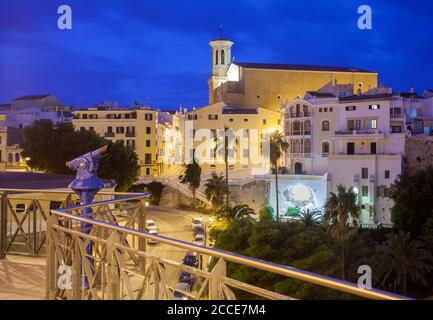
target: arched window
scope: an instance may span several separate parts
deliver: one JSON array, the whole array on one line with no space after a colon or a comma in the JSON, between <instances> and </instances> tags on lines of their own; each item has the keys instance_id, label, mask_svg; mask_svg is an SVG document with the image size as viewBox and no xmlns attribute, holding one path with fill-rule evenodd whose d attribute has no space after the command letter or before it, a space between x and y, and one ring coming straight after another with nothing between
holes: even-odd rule
<instances>
[{"instance_id":1,"label":"arched window","mask_svg":"<svg viewBox=\"0 0 433 320\"><path fill-rule=\"evenodd\" d=\"M325 142L327 141L323 142L322 143L322 157L327 157L329 154L329 142Z\"/></svg>"},{"instance_id":2,"label":"arched window","mask_svg":"<svg viewBox=\"0 0 433 320\"><path fill-rule=\"evenodd\" d=\"M218 65L219 53L218 49L217 51L216 49L215 60L215 65Z\"/></svg>"},{"instance_id":3,"label":"arched window","mask_svg":"<svg viewBox=\"0 0 433 320\"><path fill-rule=\"evenodd\" d=\"M330 130L329 126L330 128L330 124L328 120L326 120L322 122L322 131L328 131Z\"/></svg>"},{"instance_id":4,"label":"arched window","mask_svg":"<svg viewBox=\"0 0 433 320\"><path fill-rule=\"evenodd\" d=\"M221 50L221 64L224 65L225 63L225 51L223 50Z\"/></svg>"},{"instance_id":5,"label":"arched window","mask_svg":"<svg viewBox=\"0 0 433 320\"><path fill-rule=\"evenodd\" d=\"M12 163L13 161L13 155L14 154L10 153L8 155L8 163Z\"/></svg>"},{"instance_id":6,"label":"arched window","mask_svg":"<svg viewBox=\"0 0 433 320\"><path fill-rule=\"evenodd\" d=\"M20 162L20 155L21 154L17 153L15 155L15 162L18 163Z\"/></svg>"}]
</instances>

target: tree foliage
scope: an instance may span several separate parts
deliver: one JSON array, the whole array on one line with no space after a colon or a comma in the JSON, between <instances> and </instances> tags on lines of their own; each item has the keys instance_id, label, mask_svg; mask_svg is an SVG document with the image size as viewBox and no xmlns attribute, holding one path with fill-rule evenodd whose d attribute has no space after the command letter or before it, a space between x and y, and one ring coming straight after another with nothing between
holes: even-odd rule
<instances>
[{"instance_id":1,"label":"tree foliage","mask_svg":"<svg viewBox=\"0 0 433 320\"><path fill-rule=\"evenodd\" d=\"M250 220L240 220L231 224L228 229L219 233L216 237L215 247L221 249L260 259L294 267L329 276L336 276L340 271L338 262L339 258L334 248L335 244L332 239L328 237L325 231L320 228L306 228L300 223L280 223L273 221L254 222ZM301 299L342 298L346 296L329 289L252 268L228 263L228 273L230 277L290 296ZM238 299L255 298L243 292L236 292Z\"/></svg>"},{"instance_id":2,"label":"tree foliage","mask_svg":"<svg viewBox=\"0 0 433 320\"><path fill-rule=\"evenodd\" d=\"M253 219L252 218L255 214L254 210L247 205L236 205L234 206L226 205L222 207L221 207L216 211L215 215L216 219L220 221L222 220L228 223L231 223L237 220L249 219Z\"/></svg>"},{"instance_id":3,"label":"tree foliage","mask_svg":"<svg viewBox=\"0 0 433 320\"><path fill-rule=\"evenodd\" d=\"M208 179L205 185L205 194L209 201L210 200L213 206L217 208L224 204L225 198L230 191L229 190L226 179L222 174L218 175L213 172L212 174L212 178Z\"/></svg>"},{"instance_id":4,"label":"tree foliage","mask_svg":"<svg viewBox=\"0 0 433 320\"><path fill-rule=\"evenodd\" d=\"M187 184L193 195L193 205L195 208L195 198L196 190L199 188L201 180L201 168L199 164L194 161L186 166L185 169L184 174L179 177L180 182L184 184Z\"/></svg>"},{"instance_id":5,"label":"tree foliage","mask_svg":"<svg viewBox=\"0 0 433 320\"><path fill-rule=\"evenodd\" d=\"M94 131L84 130L76 131L71 123L62 123L54 127L53 123L49 120L40 120L23 129L23 142L21 145L23 157L29 158L27 163L31 168L52 173L63 174L72 174L74 173L64 164L78 156L111 143L98 135ZM117 184L117 190L124 191L137 179L139 171L138 159L136 153L130 148L119 143L115 143L110 146L108 155L101 159L98 171L99 177L107 179L114 179Z\"/></svg>"},{"instance_id":6,"label":"tree foliage","mask_svg":"<svg viewBox=\"0 0 433 320\"><path fill-rule=\"evenodd\" d=\"M401 175L395 182L392 187L391 196L395 204L391 209L391 219L395 228L410 233L411 238L417 238L422 235L427 237L429 232L433 235L433 231L425 227L428 222L433 220L433 168L429 167L424 170L418 172L412 176L405 174Z\"/></svg>"}]
</instances>

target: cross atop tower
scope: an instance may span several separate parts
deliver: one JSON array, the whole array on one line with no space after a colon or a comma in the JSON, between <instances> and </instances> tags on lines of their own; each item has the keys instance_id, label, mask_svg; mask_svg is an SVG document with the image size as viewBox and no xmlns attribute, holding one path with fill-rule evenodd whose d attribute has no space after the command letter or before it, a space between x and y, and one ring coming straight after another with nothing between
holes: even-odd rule
<instances>
[{"instance_id":1,"label":"cross atop tower","mask_svg":"<svg viewBox=\"0 0 433 320\"><path fill-rule=\"evenodd\" d=\"M223 27L221 23L219 26L219 39L223 39L222 38Z\"/></svg>"}]
</instances>

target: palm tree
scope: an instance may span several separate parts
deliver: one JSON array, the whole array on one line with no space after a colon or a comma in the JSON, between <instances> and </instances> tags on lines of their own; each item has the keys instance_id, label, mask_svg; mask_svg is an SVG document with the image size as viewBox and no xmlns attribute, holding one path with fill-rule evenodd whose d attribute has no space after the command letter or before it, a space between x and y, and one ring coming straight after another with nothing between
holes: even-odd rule
<instances>
[{"instance_id":1,"label":"palm tree","mask_svg":"<svg viewBox=\"0 0 433 320\"><path fill-rule=\"evenodd\" d=\"M321 215L321 211L319 210L313 210L307 209L301 211L299 217L298 222L302 223L305 227L315 227L320 225L322 217Z\"/></svg>"},{"instance_id":2,"label":"palm tree","mask_svg":"<svg viewBox=\"0 0 433 320\"><path fill-rule=\"evenodd\" d=\"M336 194L331 192L329 197L326 201L324 207L324 220L328 225L328 231L332 238L341 241L342 245L342 271L343 281L345 278L345 244L349 237L349 233L348 224L350 219L355 226L356 226L360 211L360 207L357 200L357 194L351 187L348 191L344 186L340 184L337 189L338 193Z\"/></svg>"},{"instance_id":3,"label":"palm tree","mask_svg":"<svg viewBox=\"0 0 433 320\"><path fill-rule=\"evenodd\" d=\"M213 172L212 174L212 178L208 179L205 185L205 194L208 199L214 207L221 207L224 203L224 197L229 194L229 190L227 186L226 180L222 173L219 175Z\"/></svg>"},{"instance_id":4,"label":"palm tree","mask_svg":"<svg viewBox=\"0 0 433 320\"><path fill-rule=\"evenodd\" d=\"M399 284L402 287L404 296L406 295L407 289L407 280L408 276L413 282L420 282L424 285L427 285L425 274L431 271L432 269L433 258L430 252L426 250L424 244L418 240L411 240L409 234L400 231L398 234L391 234L388 238L386 244L379 246L378 253L380 260L380 268L379 268L382 281L382 285L392 278L393 284L395 294Z\"/></svg>"},{"instance_id":5,"label":"palm tree","mask_svg":"<svg viewBox=\"0 0 433 320\"><path fill-rule=\"evenodd\" d=\"M225 206L219 208L216 212L216 218L219 220L223 220L229 223L231 223L237 220L252 219L252 217L256 214L253 209L249 207L250 206L243 204L245 205L239 205L233 206L235 207L225 205Z\"/></svg>"},{"instance_id":6,"label":"palm tree","mask_svg":"<svg viewBox=\"0 0 433 320\"><path fill-rule=\"evenodd\" d=\"M270 161L273 166L275 171L276 191L276 216L278 222L279 220L279 201L278 178L278 163L283 155L287 150L289 145L285 140L283 134L276 131L271 134L270 139Z\"/></svg>"}]
</instances>

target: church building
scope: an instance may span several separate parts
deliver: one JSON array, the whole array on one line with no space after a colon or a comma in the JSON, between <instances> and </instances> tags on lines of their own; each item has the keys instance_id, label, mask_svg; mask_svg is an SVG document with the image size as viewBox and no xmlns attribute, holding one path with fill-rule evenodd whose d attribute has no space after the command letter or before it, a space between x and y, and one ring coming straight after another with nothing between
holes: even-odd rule
<instances>
[{"instance_id":1,"label":"church building","mask_svg":"<svg viewBox=\"0 0 433 320\"><path fill-rule=\"evenodd\" d=\"M367 91L378 86L378 73L358 68L293 64L279 64L232 61L231 50L234 43L226 39L217 39L210 42L212 54L212 74L208 80L209 92L209 104L221 102L227 105L249 108L262 107L274 111L279 111L282 103L304 96L308 91L315 91L330 82L335 83L353 84L354 94Z\"/></svg>"}]
</instances>

